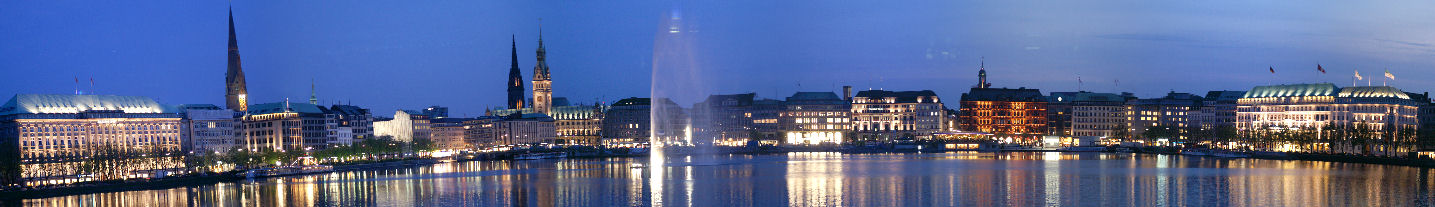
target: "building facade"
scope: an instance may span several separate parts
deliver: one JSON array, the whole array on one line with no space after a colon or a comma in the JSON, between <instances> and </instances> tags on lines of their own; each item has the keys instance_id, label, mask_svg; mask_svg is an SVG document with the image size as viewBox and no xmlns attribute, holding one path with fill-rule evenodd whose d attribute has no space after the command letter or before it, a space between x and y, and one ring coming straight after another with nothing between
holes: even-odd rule
<instances>
[{"instance_id":1,"label":"building facade","mask_svg":"<svg viewBox=\"0 0 1435 207\"><path fill-rule=\"evenodd\" d=\"M363 108L351 105L333 105L328 108L330 113L336 118L337 126L340 127L340 139L360 140L374 138L373 127L374 118L368 109ZM348 131L347 135L343 135L344 131ZM347 130L343 129L347 126Z\"/></svg>"},{"instance_id":2,"label":"building facade","mask_svg":"<svg viewBox=\"0 0 1435 207\"><path fill-rule=\"evenodd\" d=\"M473 147L466 142L467 129L464 123L474 119L462 118L440 118L431 120L431 136L435 150L459 150L468 149Z\"/></svg>"},{"instance_id":3,"label":"building facade","mask_svg":"<svg viewBox=\"0 0 1435 207\"><path fill-rule=\"evenodd\" d=\"M940 98L931 90L915 91L900 91L868 90L859 92L851 101L851 112L853 129L857 135L855 141L874 141L883 142L899 139L913 138L920 139L930 138L932 134L941 131L944 117L944 106Z\"/></svg>"},{"instance_id":4,"label":"building facade","mask_svg":"<svg viewBox=\"0 0 1435 207\"><path fill-rule=\"evenodd\" d=\"M599 140L602 135L602 125L604 117L604 111L609 107L596 103L593 105L575 105L571 106L563 105L554 107L552 112L555 122L558 139L557 144L574 145L596 145L601 144Z\"/></svg>"},{"instance_id":5,"label":"building facade","mask_svg":"<svg viewBox=\"0 0 1435 207\"><path fill-rule=\"evenodd\" d=\"M830 145L843 144L853 131L851 104L831 92L798 92L786 99L784 109L779 115L778 121L783 135L783 143L790 145Z\"/></svg>"},{"instance_id":6,"label":"building facade","mask_svg":"<svg viewBox=\"0 0 1435 207\"><path fill-rule=\"evenodd\" d=\"M1243 147L1260 150L1398 156L1408 156L1418 149L1414 131L1418 125L1419 109L1424 103L1393 87L1383 86L1361 86L1341 88L1329 83L1258 86L1247 92L1238 102L1236 127L1243 133L1238 140ZM1283 133L1295 136L1278 136Z\"/></svg>"},{"instance_id":7,"label":"building facade","mask_svg":"<svg viewBox=\"0 0 1435 207\"><path fill-rule=\"evenodd\" d=\"M987 133L1010 137L1021 142L1032 142L1041 135L1046 133L1047 116L1046 109L1046 98L1039 90L1022 88L1015 89L999 88L973 88L968 93L964 93L961 98L962 130L969 131Z\"/></svg>"},{"instance_id":8,"label":"building facade","mask_svg":"<svg viewBox=\"0 0 1435 207\"><path fill-rule=\"evenodd\" d=\"M1179 142L1192 141L1189 132L1199 128L1200 108L1204 98L1188 93L1169 92L1165 97L1152 99L1139 99L1128 101L1127 106L1132 118L1128 126L1132 135L1140 138L1144 141L1159 141L1164 139L1170 142Z\"/></svg>"},{"instance_id":9,"label":"building facade","mask_svg":"<svg viewBox=\"0 0 1435 207\"><path fill-rule=\"evenodd\" d=\"M150 98L134 96L86 95L18 94L0 107L0 183L28 186L36 186L149 177L157 170L183 171L182 117L170 108L159 104Z\"/></svg>"},{"instance_id":10,"label":"building facade","mask_svg":"<svg viewBox=\"0 0 1435 207\"><path fill-rule=\"evenodd\" d=\"M396 110L394 117L390 120L378 121L374 121L374 130L375 136L390 136L394 141L409 142L419 139L429 139L431 135L431 127L430 118L417 111L403 110Z\"/></svg>"},{"instance_id":11,"label":"building facade","mask_svg":"<svg viewBox=\"0 0 1435 207\"><path fill-rule=\"evenodd\" d=\"M228 151L235 147L237 128L239 124L235 118L235 111L221 108L211 104L193 104L191 105L178 105L178 111L182 118L181 134L184 145L184 151L189 153L222 152Z\"/></svg>"},{"instance_id":12,"label":"building facade","mask_svg":"<svg viewBox=\"0 0 1435 207\"><path fill-rule=\"evenodd\" d=\"M688 117L686 111L674 102L668 99L657 99L658 104L663 104L658 115L665 120L673 120L662 123L653 123L652 114L653 99L632 97L620 100L614 103L605 115L602 131L603 137L602 143L606 145L617 144L648 143L650 138L654 136L660 136L667 140L681 140L685 139ZM668 143L672 144L686 144L684 143ZM652 134L656 130L657 135Z\"/></svg>"},{"instance_id":13,"label":"building facade","mask_svg":"<svg viewBox=\"0 0 1435 207\"><path fill-rule=\"evenodd\" d=\"M1129 134L1131 130L1127 129L1128 113L1124 104L1135 97L1129 94L1097 93L1083 92L1061 97L1062 101L1069 101L1070 111L1070 136L1076 137L1121 138L1123 134Z\"/></svg>"},{"instance_id":14,"label":"building facade","mask_svg":"<svg viewBox=\"0 0 1435 207\"><path fill-rule=\"evenodd\" d=\"M322 107L316 105L304 103L294 103L284 102L259 104L251 106L249 112L242 117L241 139L235 145L242 144L244 149L257 150L265 149L278 151L293 150L311 150L324 149L339 141L337 129L337 122L333 115Z\"/></svg>"}]
</instances>

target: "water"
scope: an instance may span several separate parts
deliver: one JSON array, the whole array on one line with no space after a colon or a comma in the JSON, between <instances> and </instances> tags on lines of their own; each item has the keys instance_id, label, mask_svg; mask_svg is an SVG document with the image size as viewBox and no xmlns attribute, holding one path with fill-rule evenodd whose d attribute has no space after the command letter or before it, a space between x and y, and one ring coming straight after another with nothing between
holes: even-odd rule
<instances>
[{"instance_id":1,"label":"water","mask_svg":"<svg viewBox=\"0 0 1435 207\"><path fill-rule=\"evenodd\" d=\"M461 162L406 169L346 172L157 190L92 194L22 201L28 206L95 205L187 206L200 204L218 206L579 206L1147 206L1429 206L1432 198L1431 170L1411 167L1304 161L1229 159L1165 155L1088 153L966 153L845 155L837 153L794 153L782 155L719 155L666 157L662 168L630 168L630 163L651 161L647 158L632 158Z\"/></svg>"}]
</instances>

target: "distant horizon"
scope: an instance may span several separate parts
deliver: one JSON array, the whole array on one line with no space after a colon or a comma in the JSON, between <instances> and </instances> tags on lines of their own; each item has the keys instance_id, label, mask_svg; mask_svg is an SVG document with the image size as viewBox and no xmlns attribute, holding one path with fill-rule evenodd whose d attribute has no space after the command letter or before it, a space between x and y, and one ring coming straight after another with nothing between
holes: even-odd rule
<instances>
[{"instance_id":1,"label":"distant horizon","mask_svg":"<svg viewBox=\"0 0 1435 207\"><path fill-rule=\"evenodd\" d=\"M781 99L800 91L841 93L840 89L931 90L952 101L976 83L976 72L983 60L994 88L1039 88L1044 93L1085 91L1111 93L1131 92L1141 98L1155 98L1171 91L1198 94L1224 90L1245 91L1260 85L1328 83L1347 88L1357 68L1365 78L1381 78L1387 67L1397 78L1389 84L1406 92L1423 93L1435 88L1435 75L1435 36L1434 2L1290 4L1263 2L1148 2L1129 4L1110 2L924 2L920 4L887 4L876 2L829 2L825 4L749 1L660 3L644 2L371 2L340 4L311 2L233 3L239 49L247 75L251 104L291 101L308 103L310 79L314 80L320 104L349 103L371 109L376 115L436 105L451 108L450 115L481 115L484 109L504 106L504 90L511 40L515 37L524 81L531 81L540 24L553 73L554 97L567 97L571 103L611 102L628 97L648 97L654 41L663 12L680 11L696 30L694 57L717 94L756 93L760 98ZM97 94L151 97L165 105L223 103L227 3L174 1L170 2L14 2L1 9L0 67L8 71L0 86L11 94L72 94L67 83L86 91L93 76ZM696 101L678 100L686 108Z\"/></svg>"}]
</instances>

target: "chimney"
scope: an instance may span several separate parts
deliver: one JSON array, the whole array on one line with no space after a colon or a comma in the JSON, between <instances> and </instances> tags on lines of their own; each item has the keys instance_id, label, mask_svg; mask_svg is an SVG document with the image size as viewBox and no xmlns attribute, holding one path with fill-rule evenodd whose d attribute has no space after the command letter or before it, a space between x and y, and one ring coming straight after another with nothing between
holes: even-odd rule
<instances>
[{"instance_id":1,"label":"chimney","mask_svg":"<svg viewBox=\"0 0 1435 207\"><path fill-rule=\"evenodd\" d=\"M852 87L850 86L843 86L843 99L847 101L851 101L852 93Z\"/></svg>"}]
</instances>

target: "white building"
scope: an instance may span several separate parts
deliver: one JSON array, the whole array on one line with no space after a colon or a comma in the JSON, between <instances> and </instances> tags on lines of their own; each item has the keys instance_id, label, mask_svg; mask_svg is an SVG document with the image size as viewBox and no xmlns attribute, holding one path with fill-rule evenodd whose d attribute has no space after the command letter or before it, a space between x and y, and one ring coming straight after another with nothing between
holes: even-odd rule
<instances>
[{"instance_id":1,"label":"white building","mask_svg":"<svg viewBox=\"0 0 1435 207\"><path fill-rule=\"evenodd\" d=\"M178 105L179 112L182 116L182 138L185 142L185 150L191 153L214 152L225 152L235 147L237 122L234 110L223 109L213 104L195 104L193 105Z\"/></svg>"}]
</instances>

